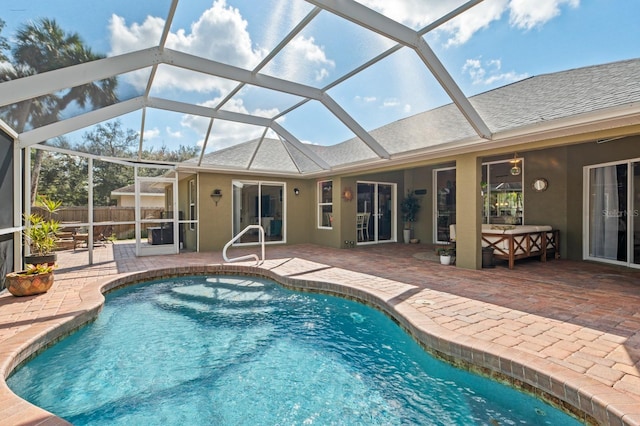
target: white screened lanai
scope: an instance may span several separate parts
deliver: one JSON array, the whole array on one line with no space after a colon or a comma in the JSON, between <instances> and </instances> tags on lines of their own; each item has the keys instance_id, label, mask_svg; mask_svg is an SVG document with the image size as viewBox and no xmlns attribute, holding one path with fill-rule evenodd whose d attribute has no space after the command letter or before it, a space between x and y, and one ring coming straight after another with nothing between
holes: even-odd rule
<instances>
[{"instance_id":1,"label":"white screened lanai","mask_svg":"<svg viewBox=\"0 0 640 426\"><path fill-rule=\"evenodd\" d=\"M610 43L611 36L632 40L637 32L634 4L611 5L593 26L594 10L576 0L554 0L542 8L532 2L485 0L399 0L387 3L376 0L160 0L152 2L111 1L87 6L85 0L33 1L26 3L5 2L1 18L0 123L13 164L2 184L11 181L12 217L0 223L2 235L17 236L20 231L23 200L31 198L29 160L33 152L52 152L140 169L166 167L164 180L205 171L239 173L248 177L319 179L381 167L398 167L409 162L514 146L538 139L558 137L586 129L601 130L638 119L636 93L610 97L575 87L586 98L576 103L572 93L555 95L570 85L560 78L544 80L547 73L639 57L631 43ZM115 121L134 133L135 149L99 152L76 148L88 131ZM188 160L150 158L147 154L186 146L196 150ZM606 78L598 86L616 85L609 93L628 86L622 78ZM98 203L85 187L87 209ZM184 217L183 226L197 227L197 218ZM67 49L77 36L82 48ZM585 72L580 81L597 81ZM38 38L47 32L52 40ZM499 97L494 89L504 87Z\"/></svg>"}]
</instances>

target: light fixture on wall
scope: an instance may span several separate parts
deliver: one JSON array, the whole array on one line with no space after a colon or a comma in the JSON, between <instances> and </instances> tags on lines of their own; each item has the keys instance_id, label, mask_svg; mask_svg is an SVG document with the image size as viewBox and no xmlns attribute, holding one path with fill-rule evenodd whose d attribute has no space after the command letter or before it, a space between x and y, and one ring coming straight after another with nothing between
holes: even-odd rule
<instances>
[{"instance_id":1,"label":"light fixture on wall","mask_svg":"<svg viewBox=\"0 0 640 426\"><path fill-rule=\"evenodd\" d=\"M353 193L350 187L346 187L343 189L342 198L346 201L351 201L353 198Z\"/></svg>"},{"instance_id":2,"label":"light fixture on wall","mask_svg":"<svg viewBox=\"0 0 640 426\"><path fill-rule=\"evenodd\" d=\"M509 162L513 165L512 166L510 170L511 175L512 175L516 176L521 174L521 169L519 166L520 161L517 157L517 153L514 153L514 158Z\"/></svg>"},{"instance_id":3,"label":"light fixture on wall","mask_svg":"<svg viewBox=\"0 0 640 426\"><path fill-rule=\"evenodd\" d=\"M301 193L300 192L299 187L298 189L297 187L293 189L294 194L297 196Z\"/></svg>"},{"instance_id":4,"label":"light fixture on wall","mask_svg":"<svg viewBox=\"0 0 640 426\"><path fill-rule=\"evenodd\" d=\"M221 190L219 189L214 189L210 195L216 206L217 206L222 196Z\"/></svg>"}]
</instances>

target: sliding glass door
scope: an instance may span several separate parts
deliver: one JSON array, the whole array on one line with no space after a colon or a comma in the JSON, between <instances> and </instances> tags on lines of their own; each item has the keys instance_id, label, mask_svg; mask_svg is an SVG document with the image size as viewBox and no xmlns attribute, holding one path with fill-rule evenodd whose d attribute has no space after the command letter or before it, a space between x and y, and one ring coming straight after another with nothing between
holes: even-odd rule
<instances>
[{"instance_id":1,"label":"sliding glass door","mask_svg":"<svg viewBox=\"0 0 640 426\"><path fill-rule=\"evenodd\" d=\"M396 240L395 226L396 222L395 200L396 198L396 184L388 183L366 182L359 182L357 185L357 235L358 243L371 243Z\"/></svg>"},{"instance_id":2,"label":"sliding glass door","mask_svg":"<svg viewBox=\"0 0 640 426\"><path fill-rule=\"evenodd\" d=\"M435 200L434 205L435 209L434 216L437 219L433 222L435 227L434 234L436 243L448 243L450 240L450 225L456 224L456 168L448 168L434 170L434 194Z\"/></svg>"},{"instance_id":3,"label":"sliding glass door","mask_svg":"<svg viewBox=\"0 0 640 426\"><path fill-rule=\"evenodd\" d=\"M588 217L585 222L584 243L584 257L587 259L632 266L640 266L640 160L603 165L599 165L585 168L585 211Z\"/></svg>"},{"instance_id":4,"label":"sliding glass door","mask_svg":"<svg viewBox=\"0 0 640 426\"><path fill-rule=\"evenodd\" d=\"M261 225L265 231L265 238L267 242L285 242L285 216L284 183L274 182L233 181L233 236L237 235L249 225ZM241 237L238 243L255 243L259 241L258 230L252 230Z\"/></svg>"}]
</instances>

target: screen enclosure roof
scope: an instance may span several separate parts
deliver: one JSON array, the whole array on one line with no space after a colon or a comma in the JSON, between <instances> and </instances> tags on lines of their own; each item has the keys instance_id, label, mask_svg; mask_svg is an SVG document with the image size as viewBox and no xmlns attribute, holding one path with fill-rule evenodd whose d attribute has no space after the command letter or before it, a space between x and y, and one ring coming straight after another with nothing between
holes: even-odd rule
<instances>
[{"instance_id":1,"label":"screen enclosure roof","mask_svg":"<svg viewBox=\"0 0 640 426\"><path fill-rule=\"evenodd\" d=\"M2 33L14 53L4 64L0 95L0 117L22 148L49 145L59 137L76 139L93 126L115 120L139 133L139 145L124 160L143 162L143 151L183 145L198 146L199 155L180 164L178 168L309 176L320 175L486 148L514 145L539 139L638 124L640 62L630 59L531 76L527 73L479 87L462 76L461 63L460 40L468 26L476 31L499 31L488 20L480 29L466 23L488 14L498 1L397 1L392 7L376 1L331 0L247 0L124 2L104 2L92 13L82 0L64 0L49 8L42 0L14 10L11 22L41 24L43 18L53 20L64 31L79 33L90 54L56 62L59 56L43 53L39 63L18 56L16 39L7 25ZM106 91L115 86L114 96L95 101L90 90ZM484 50L470 51L480 58Z\"/></svg>"}]
</instances>

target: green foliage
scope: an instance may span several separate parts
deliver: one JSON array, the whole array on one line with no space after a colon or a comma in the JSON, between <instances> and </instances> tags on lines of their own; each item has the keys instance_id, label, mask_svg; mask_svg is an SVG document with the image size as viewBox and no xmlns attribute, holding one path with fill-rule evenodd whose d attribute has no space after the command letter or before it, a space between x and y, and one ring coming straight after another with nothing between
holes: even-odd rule
<instances>
[{"instance_id":1,"label":"green foliage","mask_svg":"<svg viewBox=\"0 0 640 426\"><path fill-rule=\"evenodd\" d=\"M8 60L7 66L0 67L0 81L8 81L102 58L106 56L94 53L84 42L78 33L64 31L54 19L42 18L33 20L21 26L11 38L13 45L9 45L6 37L0 36L0 61ZM74 87L70 89L11 104L0 111L0 117L19 133L29 128L36 128L58 121L67 108L94 109L115 103L117 99L116 90L118 82L116 76ZM88 205L87 159L75 156L32 150L32 194L44 194L48 197L62 200L65 205ZM73 146L62 138L52 141L42 141L47 144L109 157L124 157L149 159L161 161L182 161L197 155L198 148L179 147L175 152L163 147L157 151L150 150L137 153L139 134L131 129L122 129L119 121L99 125L92 131L85 134L82 142ZM94 161L94 206L109 205L111 191L133 183L133 168L104 161ZM151 175L162 173L161 169L141 169L141 175ZM0 18L0 33L6 23ZM44 188L38 189L40 183L45 184Z\"/></svg>"},{"instance_id":2,"label":"green foliage","mask_svg":"<svg viewBox=\"0 0 640 426\"><path fill-rule=\"evenodd\" d=\"M436 249L437 254L441 256L455 256L456 252L455 248L453 247L441 247Z\"/></svg>"},{"instance_id":3,"label":"green foliage","mask_svg":"<svg viewBox=\"0 0 640 426\"><path fill-rule=\"evenodd\" d=\"M412 190L408 190L407 194L400 204L403 221L406 223L415 222L417 219L417 214L420 209L419 199L417 198L415 194Z\"/></svg>"},{"instance_id":4,"label":"green foliage","mask_svg":"<svg viewBox=\"0 0 640 426\"><path fill-rule=\"evenodd\" d=\"M11 51L11 66L0 68L0 80L6 81L100 59L106 56L93 53L77 33L67 33L53 19L41 18L22 25L13 38L15 42ZM12 106L3 118L19 132L28 127L36 128L48 123L56 121L67 107L72 104L83 109L88 105L98 107L114 103L117 99L115 92L117 78L112 78L77 86L69 90L19 102Z\"/></svg>"},{"instance_id":5,"label":"green foliage","mask_svg":"<svg viewBox=\"0 0 640 426\"><path fill-rule=\"evenodd\" d=\"M86 158L53 152L44 152L40 175L39 193L63 201L64 205L81 206L88 204L88 162ZM124 129L120 121L115 121L97 125L93 130L84 134L82 142L74 145L62 137L48 144L57 147L111 157L123 157L136 158L139 140L138 134L130 129ZM94 185L93 190L93 203L96 207L109 205L111 191L134 183L134 172L132 167L105 161L93 160ZM197 146L189 147L180 146L175 150L170 150L163 146L158 151L150 150L142 152L143 159L162 161L183 161L196 156L199 152ZM165 172L161 169L143 169L139 170L141 176L151 176Z\"/></svg>"},{"instance_id":6,"label":"green foliage","mask_svg":"<svg viewBox=\"0 0 640 426\"><path fill-rule=\"evenodd\" d=\"M73 155L51 152L45 152L42 161L41 169L38 188L39 193L53 199L61 200L65 206L81 206L89 204L88 203L87 159Z\"/></svg>"},{"instance_id":7,"label":"green foliage","mask_svg":"<svg viewBox=\"0 0 640 426\"><path fill-rule=\"evenodd\" d=\"M8 51L10 48L6 38L2 36L0 36L0 62L7 61L8 57L2 52L4 51ZM0 19L0 31L1 33L7 23L4 20Z\"/></svg>"},{"instance_id":8,"label":"green foliage","mask_svg":"<svg viewBox=\"0 0 640 426\"><path fill-rule=\"evenodd\" d=\"M9 66L0 67L0 81L9 81L103 58L106 56L93 53L77 33L67 33L52 19L42 18L23 25L16 31L10 59ZM8 123L19 133L29 128L37 128L58 121L68 107L83 109L89 107L97 108L115 103L117 99L116 91L117 77L105 79L76 86L64 91L49 94L15 103L3 110L1 118ZM31 193L36 196L43 155L43 150L36 150L31 179L32 183ZM32 197L31 203L36 202Z\"/></svg>"},{"instance_id":9,"label":"green foliage","mask_svg":"<svg viewBox=\"0 0 640 426\"><path fill-rule=\"evenodd\" d=\"M61 206L61 202L50 199L46 197L40 196L37 201L48 213L50 217L46 218L34 212L24 218L28 223L23 233L27 241L31 248L32 254L39 255L45 255L49 254L55 250L57 246L57 235L60 231L60 222L52 218L52 215L56 213Z\"/></svg>"},{"instance_id":10,"label":"green foliage","mask_svg":"<svg viewBox=\"0 0 640 426\"><path fill-rule=\"evenodd\" d=\"M54 267L47 264L40 264L34 265L29 263L26 270L21 271L14 273L17 275L35 275L49 273L53 272Z\"/></svg>"}]
</instances>

